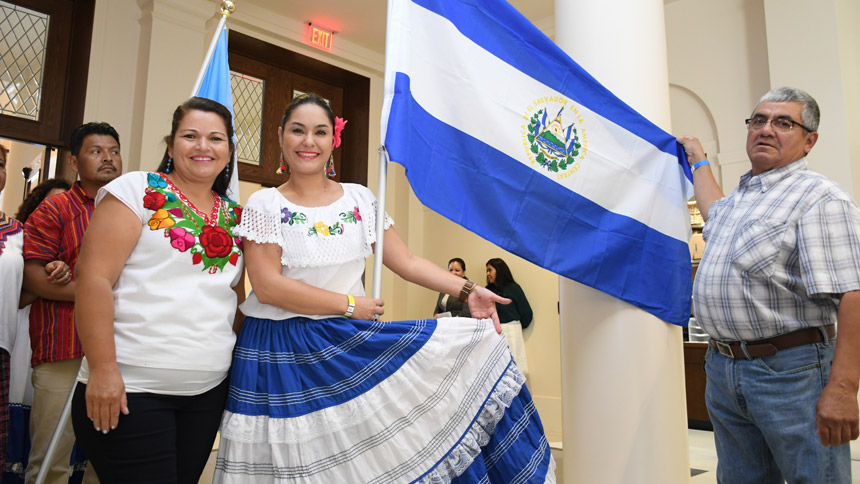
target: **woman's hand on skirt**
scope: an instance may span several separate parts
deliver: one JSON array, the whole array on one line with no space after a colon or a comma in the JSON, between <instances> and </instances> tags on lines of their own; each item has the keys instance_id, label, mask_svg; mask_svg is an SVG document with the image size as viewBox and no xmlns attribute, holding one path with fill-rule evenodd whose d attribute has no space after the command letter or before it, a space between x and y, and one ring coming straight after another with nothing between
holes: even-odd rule
<instances>
[{"instance_id":1,"label":"woman's hand on skirt","mask_svg":"<svg viewBox=\"0 0 860 484\"><path fill-rule=\"evenodd\" d=\"M121 373L116 363L110 363L90 368L90 376L87 384L86 395L87 415L93 422L95 430L106 434L117 427L120 413L129 414L127 398Z\"/></svg>"},{"instance_id":2,"label":"woman's hand on skirt","mask_svg":"<svg viewBox=\"0 0 860 484\"><path fill-rule=\"evenodd\" d=\"M364 296L357 296L355 299L355 308L351 317L352 319L363 320L373 320L385 313L384 312L384 300L380 298L377 299Z\"/></svg>"},{"instance_id":3,"label":"woman's hand on skirt","mask_svg":"<svg viewBox=\"0 0 860 484\"><path fill-rule=\"evenodd\" d=\"M506 304L512 303L510 299L501 297L482 286L475 286L469 295L468 300L469 309L473 318L481 319L492 318L497 333L501 335L502 331L500 321L496 309L495 303Z\"/></svg>"}]
</instances>

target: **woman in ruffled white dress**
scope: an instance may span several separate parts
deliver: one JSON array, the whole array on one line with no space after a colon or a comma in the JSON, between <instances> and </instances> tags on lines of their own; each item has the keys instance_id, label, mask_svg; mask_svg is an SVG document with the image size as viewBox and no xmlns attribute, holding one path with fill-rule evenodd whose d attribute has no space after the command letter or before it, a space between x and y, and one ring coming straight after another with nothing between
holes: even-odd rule
<instances>
[{"instance_id":1,"label":"woman in ruffled white dress","mask_svg":"<svg viewBox=\"0 0 860 484\"><path fill-rule=\"evenodd\" d=\"M325 176L333 148L337 148L345 121L335 117L326 103L314 94L297 98L287 107L278 132L285 167L291 176L285 184L252 194L235 233L243 237L248 275L254 289L240 309L247 316L234 353L227 407L222 422L215 483L301 482L339 483L470 482L554 482L554 463L535 407L500 330L494 304L508 302L486 289L447 272L410 251L393 228L393 221L386 214L383 259L388 268L408 281L467 300L474 317L385 322L372 320L384 312L384 301L363 296L362 274L376 239L376 199L366 187L332 181Z\"/></svg>"}]
</instances>

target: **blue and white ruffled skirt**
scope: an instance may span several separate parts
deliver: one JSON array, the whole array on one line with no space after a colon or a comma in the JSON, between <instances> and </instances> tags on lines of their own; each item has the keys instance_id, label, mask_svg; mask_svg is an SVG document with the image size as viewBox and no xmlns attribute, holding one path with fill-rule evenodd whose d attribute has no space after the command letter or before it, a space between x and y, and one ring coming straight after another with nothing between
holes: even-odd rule
<instances>
[{"instance_id":1,"label":"blue and white ruffled skirt","mask_svg":"<svg viewBox=\"0 0 860 484\"><path fill-rule=\"evenodd\" d=\"M360 321L337 318L322 320L296 318L280 321L246 318L234 356L227 406L222 423L215 482L236 483L310 482L325 483L532 483L555 482L554 461L534 404L502 335L496 334L491 321L466 318L387 322Z\"/></svg>"}]
</instances>

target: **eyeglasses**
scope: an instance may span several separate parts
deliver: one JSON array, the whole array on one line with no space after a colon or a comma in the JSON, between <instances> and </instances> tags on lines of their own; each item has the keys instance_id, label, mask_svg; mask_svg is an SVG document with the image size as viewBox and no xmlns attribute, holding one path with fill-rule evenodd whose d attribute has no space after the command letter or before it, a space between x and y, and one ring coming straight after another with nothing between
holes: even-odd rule
<instances>
[{"instance_id":1,"label":"eyeglasses","mask_svg":"<svg viewBox=\"0 0 860 484\"><path fill-rule=\"evenodd\" d=\"M796 121L789 118L778 118L768 119L762 116L757 116L744 120L748 130L753 131L757 131L763 129L766 124L770 123L773 130L784 133L791 131L795 124L808 132L813 132L813 130Z\"/></svg>"}]
</instances>

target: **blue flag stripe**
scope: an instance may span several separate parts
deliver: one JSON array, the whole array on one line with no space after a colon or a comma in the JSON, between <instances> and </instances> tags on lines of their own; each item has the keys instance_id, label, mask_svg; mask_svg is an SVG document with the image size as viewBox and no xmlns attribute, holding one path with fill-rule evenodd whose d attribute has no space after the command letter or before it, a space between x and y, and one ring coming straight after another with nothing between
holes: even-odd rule
<instances>
[{"instance_id":1,"label":"blue flag stripe","mask_svg":"<svg viewBox=\"0 0 860 484\"><path fill-rule=\"evenodd\" d=\"M631 108L604 87L516 10L504 0L462 0L455 2L440 0L412 0L413 2L446 18L465 36L506 63L633 133L652 144L661 151L673 155L677 155L677 143L675 139ZM601 99L601 103L595 105L594 99Z\"/></svg>"},{"instance_id":2,"label":"blue flag stripe","mask_svg":"<svg viewBox=\"0 0 860 484\"><path fill-rule=\"evenodd\" d=\"M391 106L390 119L397 121L388 128L385 146L393 153L399 153L398 162L404 165L415 195L428 207L503 248L552 271L622 299L668 322L685 326L690 313L690 299L678 295L691 293L691 272L688 247L685 243L661 233L634 219L613 213L556 183L548 183L544 176L483 142L440 121L425 111L411 95L408 75L397 73L394 85L395 95ZM446 184L438 183L438 173L446 173Z\"/></svg>"}]
</instances>

